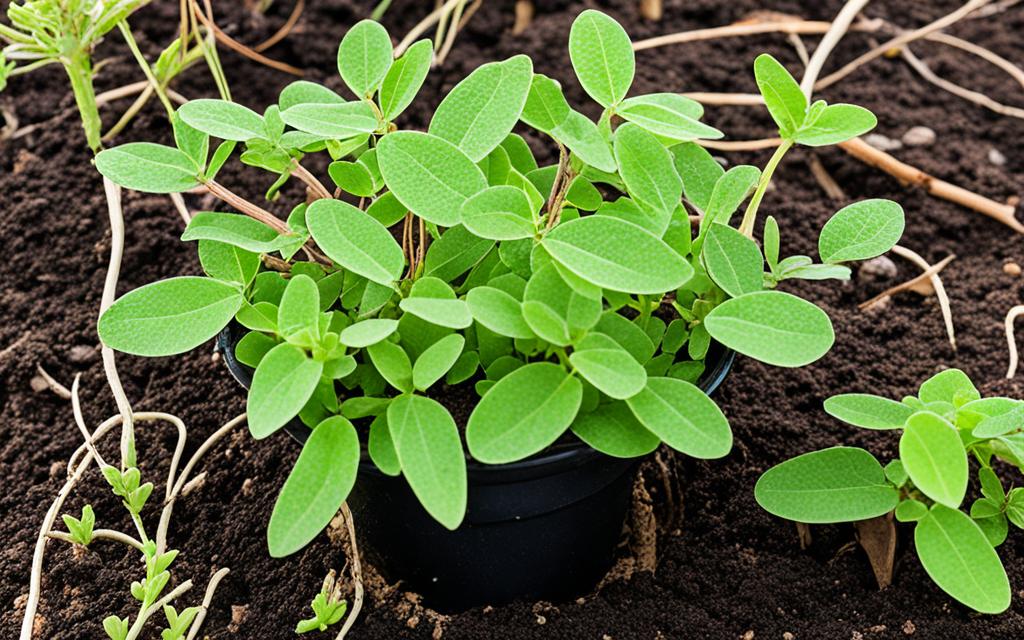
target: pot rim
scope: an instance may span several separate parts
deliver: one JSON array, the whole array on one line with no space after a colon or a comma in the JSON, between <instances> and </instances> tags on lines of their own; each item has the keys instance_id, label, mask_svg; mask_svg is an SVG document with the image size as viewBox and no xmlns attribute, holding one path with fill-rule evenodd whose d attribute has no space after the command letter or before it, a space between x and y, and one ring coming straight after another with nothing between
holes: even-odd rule
<instances>
[{"instance_id":1,"label":"pot rim","mask_svg":"<svg viewBox=\"0 0 1024 640\"><path fill-rule=\"evenodd\" d=\"M484 464L466 456L467 471L476 479L486 480L485 476L503 476L502 481L506 481L508 473L529 475L538 469L556 467L553 471L577 466L602 457L610 457L580 440L565 445L554 445L539 453L522 460L501 464ZM216 347L221 354L232 377L246 390L251 386L254 370L236 359L234 349L245 328L233 319L216 337ZM706 370L696 385L709 397L719 387L730 372L736 356L735 351L712 341L710 352L717 352L712 368ZM287 423L283 428L293 440L303 445L312 430L296 417ZM370 459L364 448L359 465L361 472L382 473Z\"/></svg>"}]
</instances>

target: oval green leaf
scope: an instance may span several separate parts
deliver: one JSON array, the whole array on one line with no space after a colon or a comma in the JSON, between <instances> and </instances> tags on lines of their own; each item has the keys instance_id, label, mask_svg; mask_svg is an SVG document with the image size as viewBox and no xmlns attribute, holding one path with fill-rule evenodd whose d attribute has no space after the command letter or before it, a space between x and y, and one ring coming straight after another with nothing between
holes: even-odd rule
<instances>
[{"instance_id":1,"label":"oval green leaf","mask_svg":"<svg viewBox=\"0 0 1024 640\"><path fill-rule=\"evenodd\" d=\"M529 199L524 191L513 186L502 185L489 187L466 200L461 209L462 224L470 231L479 237L496 240L513 240L532 237L537 232L533 209Z\"/></svg>"},{"instance_id":2,"label":"oval green leaf","mask_svg":"<svg viewBox=\"0 0 1024 640\"><path fill-rule=\"evenodd\" d=\"M1002 564L995 550L980 527L961 511L936 504L927 515L915 527L914 540L918 556L928 575L950 596L979 612L992 614L1001 613L1009 607L1011 595L1008 579Z\"/></svg>"},{"instance_id":3,"label":"oval green leaf","mask_svg":"<svg viewBox=\"0 0 1024 640\"><path fill-rule=\"evenodd\" d=\"M383 81L378 97L384 118L389 121L394 119L410 105L421 87L429 71L433 55L433 46L429 40L420 40L408 48L404 54L393 63Z\"/></svg>"},{"instance_id":4,"label":"oval green leaf","mask_svg":"<svg viewBox=\"0 0 1024 640\"><path fill-rule=\"evenodd\" d=\"M242 142L258 138L268 138L263 118L259 114L244 106L230 101L215 99L194 99L180 106L177 111L182 120L192 127L198 130L220 139Z\"/></svg>"},{"instance_id":5,"label":"oval green leaf","mask_svg":"<svg viewBox=\"0 0 1024 640\"><path fill-rule=\"evenodd\" d=\"M619 23L604 13L588 9L579 14L572 25L569 38L569 52L572 65L579 80L587 94L604 107L608 108L622 101L631 86L635 71L635 58L629 36Z\"/></svg>"},{"instance_id":6,"label":"oval green leaf","mask_svg":"<svg viewBox=\"0 0 1024 640\"><path fill-rule=\"evenodd\" d=\"M772 365L786 367L800 367L815 361L827 353L834 341L834 333L830 319L821 309L809 302L787 293L776 291L760 291L727 300L711 311L705 319L705 327L715 340L743 354Z\"/></svg>"},{"instance_id":7,"label":"oval green leaf","mask_svg":"<svg viewBox=\"0 0 1024 640\"><path fill-rule=\"evenodd\" d=\"M393 57L392 43L386 30L378 21L366 19L357 23L348 30L340 43L337 56L337 65L339 73L347 86L358 98L370 98L383 81L391 66Z\"/></svg>"},{"instance_id":8,"label":"oval green leaf","mask_svg":"<svg viewBox=\"0 0 1024 640\"><path fill-rule=\"evenodd\" d=\"M623 348L613 339L598 333L591 333L582 339L575 347L569 358L570 362L588 382L609 397L622 400L632 397L643 390L647 382L647 371Z\"/></svg>"},{"instance_id":9,"label":"oval green leaf","mask_svg":"<svg viewBox=\"0 0 1024 640\"><path fill-rule=\"evenodd\" d=\"M864 428L882 430L903 428L908 418L914 413L914 409L902 403L886 398L869 394L850 393L833 396L824 401L824 408L827 413L840 420L852 425Z\"/></svg>"},{"instance_id":10,"label":"oval green leaf","mask_svg":"<svg viewBox=\"0 0 1024 640\"><path fill-rule=\"evenodd\" d=\"M644 427L633 414L625 402L618 401L612 403L601 405L594 411L579 414L572 425L573 432L583 441L596 450L611 456L621 458L632 458L644 456L655 450L662 441Z\"/></svg>"},{"instance_id":11,"label":"oval green leaf","mask_svg":"<svg viewBox=\"0 0 1024 640\"><path fill-rule=\"evenodd\" d=\"M308 206L306 220L310 233L327 256L346 269L363 276L376 283L387 286L402 277L405 264L405 257L400 247L386 228L364 212L345 202L331 199L319 199Z\"/></svg>"},{"instance_id":12,"label":"oval green leaf","mask_svg":"<svg viewBox=\"0 0 1024 640\"><path fill-rule=\"evenodd\" d=\"M941 417L929 412L921 412L913 415L908 419L899 443L900 459L914 485L930 498L951 508L958 508L965 496L968 480L968 459L963 443L955 427Z\"/></svg>"},{"instance_id":13,"label":"oval green leaf","mask_svg":"<svg viewBox=\"0 0 1024 640\"><path fill-rule=\"evenodd\" d=\"M385 183L403 205L427 221L438 225L450 227L459 223L461 208L466 200L488 187L486 180L480 169L466 154L445 139L429 134L410 131L400 131L383 136L378 145L378 161Z\"/></svg>"},{"instance_id":14,"label":"oval green leaf","mask_svg":"<svg viewBox=\"0 0 1024 640\"><path fill-rule=\"evenodd\" d=\"M274 505L267 531L268 546L272 557L284 557L301 549L316 537L331 521L347 497L356 479L360 456L360 445L354 426L342 416L332 416L316 426L307 440Z\"/></svg>"},{"instance_id":15,"label":"oval green leaf","mask_svg":"<svg viewBox=\"0 0 1024 640\"><path fill-rule=\"evenodd\" d=\"M323 367L322 363L307 357L303 350L286 342L276 346L265 355L256 369L247 399L247 407L249 430L254 438L261 439L273 434L301 411L319 383Z\"/></svg>"},{"instance_id":16,"label":"oval green leaf","mask_svg":"<svg viewBox=\"0 0 1024 640\"><path fill-rule=\"evenodd\" d=\"M819 254L823 262L834 263L874 258L888 251L899 241L904 229L904 213L902 207L893 201L881 199L869 199L849 205L841 209L826 222L819 235L818 248Z\"/></svg>"},{"instance_id":17,"label":"oval green leaf","mask_svg":"<svg viewBox=\"0 0 1024 640\"><path fill-rule=\"evenodd\" d=\"M466 442L472 456L481 462L495 464L517 461L543 450L557 440L573 422L582 401L582 383L554 363L536 362L519 368L499 380L483 397L471 415L466 430Z\"/></svg>"},{"instance_id":18,"label":"oval green leaf","mask_svg":"<svg viewBox=\"0 0 1024 640\"><path fill-rule=\"evenodd\" d=\"M174 193L187 191L199 184L197 177L200 170L189 156L176 148L144 142L126 144L102 151L94 158L95 165L100 174L122 187L148 193Z\"/></svg>"},{"instance_id":19,"label":"oval green leaf","mask_svg":"<svg viewBox=\"0 0 1024 640\"><path fill-rule=\"evenodd\" d=\"M709 226L702 249L704 262L709 275L715 283L733 298L746 294L762 291L764 287L764 261L760 249L754 241L735 229L726 225L714 223Z\"/></svg>"},{"instance_id":20,"label":"oval green leaf","mask_svg":"<svg viewBox=\"0 0 1024 640\"><path fill-rule=\"evenodd\" d=\"M237 286L208 278L185 276L159 281L131 291L114 302L98 320L98 332L104 344L118 351L144 356L166 356L185 352L194 348L215 336L232 319L243 303L242 293Z\"/></svg>"},{"instance_id":21,"label":"oval green leaf","mask_svg":"<svg viewBox=\"0 0 1024 640\"><path fill-rule=\"evenodd\" d=\"M460 525L465 514L467 495L466 463L458 430L453 419L446 409L436 401L422 396L404 395L394 400L388 407L387 418L403 473L415 494L429 514L448 529L454 530Z\"/></svg>"},{"instance_id":22,"label":"oval green leaf","mask_svg":"<svg viewBox=\"0 0 1024 640\"><path fill-rule=\"evenodd\" d=\"M763 474L755 486L755 499L766 510L776 516L805 523L832 523L862 520L883 515L895 508L899 499L897 490L887 481L882 467L875 457L863 449L850 447L834 447L801 455L773 467Z\"/></svg>"},{"instance_id":23,"label":"oval green leaf","mask_svg":"<svg viewBox=\"0 0 1024 640\"><path fill-rule=\"evenodd\" d=\"M721 458L730 451L732 444L732 433L727 420L717 405L697 386L680 379L661 377L649 377L644 389L627 400L628 406L644 427L656 435L666 444L676 450L696 458L709 459Z\"/></svg>"}]
</instances>

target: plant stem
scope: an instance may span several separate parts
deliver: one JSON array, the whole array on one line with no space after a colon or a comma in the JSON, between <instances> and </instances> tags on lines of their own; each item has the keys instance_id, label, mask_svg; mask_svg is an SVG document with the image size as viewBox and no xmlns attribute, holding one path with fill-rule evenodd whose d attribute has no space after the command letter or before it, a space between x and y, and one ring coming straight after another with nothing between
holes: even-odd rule
<instances>
[{"instance_id":1,"label":"plant stem","mask_svg":"<svg viewBox=\"0 0 1024 640\"><path fill-rule=\"evenodd\" d=\"M69 79L85 132L88 145L94 154L102 148L101 137L101 122L97 107L93 82L91 60L89 54L84 51L78 51L71 54L70 58L62 62Z\"/></svg>"},{"instance_id":2,"label":"plant stem","mask_svg":"<svg viewBox=\"0 0 1024 640\"><path fill-rule=\"evenodd\" d=\"M770 184L772 175L786 153L795 144L790 140L783 140L782 144L777 148L765 167L762 173L754 194L744 214L739 230L748 237L752 237L757 211L769 184Z\"/></svg>"},{"instance_id":3,"label":"plant stem","mask_svg":"<svg viewBox=\"0 0 1024 640\"><path fill-rule=\"evenodd\" d=\"M119 29L133 55L138 63L147 79L163 105L168 115L168 118L172 118L174 113L174 109L161 85L156 78L148 62L143 55L128 25L126 20L121 20L118 24Z\"/></svg>"}]
</instances>

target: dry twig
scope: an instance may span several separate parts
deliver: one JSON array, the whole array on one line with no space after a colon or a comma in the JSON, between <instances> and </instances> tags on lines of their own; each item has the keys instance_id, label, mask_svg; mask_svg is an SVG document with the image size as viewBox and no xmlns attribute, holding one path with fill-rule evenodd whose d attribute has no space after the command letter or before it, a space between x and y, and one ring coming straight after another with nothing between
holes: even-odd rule
<instances>
[{"instance_id":1,"label":"dry twig","mask_svg":"<svg viewBox=\"0 0 1024 640\"><path fill-rule=\"evenodd\" d=\"M1024 305L1017 305L1010 309L1005 319L1005 330L1008 344L1009 358L1009 362L1006 377L1008 379L1015 377L1018 364L1018 352L1015 339L1014 330L1014 322L1017 317L1024 313Z\"/></svg>"}]
</instances>

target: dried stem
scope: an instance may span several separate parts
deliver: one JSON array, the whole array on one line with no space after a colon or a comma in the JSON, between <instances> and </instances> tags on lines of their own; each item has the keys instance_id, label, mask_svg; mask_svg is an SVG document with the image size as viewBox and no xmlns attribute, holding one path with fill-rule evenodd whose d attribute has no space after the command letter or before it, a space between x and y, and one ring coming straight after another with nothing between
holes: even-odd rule
<instances>
[{"instance_id":1,"label":"dried stem","mask_svg":"<svg viewBox=\"0 0 1024 640\"><path fill-rule=\"evenodd\" d=\"M663 13L663 5L662 0L640 0L640 12L643 17L648 20L661 20Z\"/></svg>"},{"instance_id":2,"label":"dried stem","mask_svg":"<svg viewBox=\"0 0 1024 640\"><path fill-rule=\"evenodd\" d=\"M121 543L132 547L140 552L144 552L144 546L139 540L119 531L106 529L97 529L92 532L93 539L100 540L104 540ZM50 531L47 535L48 538L55 539L74 544L76 542L68 533L57 531Z\"/></svg>"},{"instance_id":3,"label":"dried stem","mask_svg":"<svg viewBox=\"0 0 1024 640\"><path fill-rule=\"evenodd\" d=\"M816 90L820 90L841 80L860 67L883 55L894 48L898 48L926 36L931 33L942 30L958 21L977 9L989 3L992 0L970 0L955 11L918 29L902 33L875 47L839 69L818 81L812 86Z\"/></svg>"},{"instance_id":4,"label":"dried stem","mask_svg":"<svg viewBox=\"0 0 1024 640\"><path fill-rule=\"evenodd\" d=\"M40 375L47 384L51 391L60 397L66 400L71 400L71 391L57 381L38 364L36 368L38 374Z\"/></svg>"},{"instance_id":5,"label":"dried stem","mask_svg":"<svg viewBox=\"0 0 1024 640\"><path fill-rule=\"evenodd\" d=\"M139 615L126 636L124 640L134 640L139 637L146 622L151 616L161 611L163 606L171 602L179 596L190 590L193 584L191 580L186 580L154 603Z\"/></svg>"},{"instance_id":6,"label":"dried stem","mask_svg":"<svg viewBox=\"0 0 1024 640\"><path fill-rule=\"evenodd\" d=\"M535 8L532 0L516 0L514 7L514 13L515 17L512 29L512 34L516 36L520 35L526 31L532 23L535 11Z\"/></svg>"},{"instance_id":7,"label":"dried stem","mask_svg":"<svg viewBox=\"0 0 1024 640\"><path fill-rule=\"evenodd\" d=\"M669 45L732 37L739 37L781 32L787 34L813 35L826 33L833 23L825 21L811 21L794 18L787 20L776 20L747 22L718 27L681 32L642 40L633 43L633 50L637 51ZM872 32L877 30L882 21L872 20L859 23L851 26L851 30Z\"/></svg>"},{"instance_id":8,"label":"dried stem","mask_svg":"<svg viewBox=\"0 0 1024 640\"><path fill-rule=\"evenodd\" d=\"M815 87L816 81L826 60L839 41L849 29L854 19L870 0L849 0L839 12L815 50L807 65L801 83L801 89L809 100Z\"/></svg>"},{"instance_id":9,"label":"dried stem","mask_svg":"<svg viewBox=\"0 0 1024 640\"><path fill-rule=\"evenodd\" d=\"M292 159L292 174L298 178L312 190L317 199L332 199L331 194L319 179L318 179L303 166L299 163L298 159Z\"/></svg>"},{"instance_id":10,"label":"dried stem","mask_svg":"<svg viewBox=\"0 0 1024 640\"><path fill-rule=\"evenodd\" d=\"M170 193L170 198L180 216L181 216L186 226L190 223L192 217L181 193Z\"/></svg>"},{"instance_id":11,"label":"dried stem","mask_svg":"<svg viewBox=\"0 0 1024 640\"><path fill-rule=\"evenodd\" d=\"M105 177L103 181L111 230L111 247L107 273L101 299L99 317L114 303L124 247L124 222L121 198L121 187ZM124 391L117 371L113 349L103 343L101 353L106 377L122 420L122 429L120 445L121 469L136 466L136 456L133 419L131 406Z\"/></svg>"},{"instance_id":12,"label":"dried stem","mask_svg":"<svg viewBox=\"0 0 1024 640\"><path fill-rule=\"evenodd\" d=\"M259 63L274 69L302 77L305 73L296 67L267 57L247 46L242 44L223 32L216 24L212 16L212 9L209 0L205 0L206 14L198 7L197 0L191 0L194 14L198 19L215 37L217 41L240 54Z\"/></svg>"},{"instance_id":13,"label":"dried stem","mask_svg":"<svg viewBox=\"0 0 1024 640\"><path fill-rule=\"evenodd\" d=\"M1024 313L1024 305L1018 305L1010 309L1005 319L1005 329L1008 343L1009 361L1006 377L1008 379L1015 377L1018 364L1018 352L1015 340L1014 329L1014 322L1017 317Z\"/></svg>"},{"instance_id":14,"label":"dried stem","mask_svg":"<svg viewBox=\"0 0 1024 640\"><path fill-rule=\"evenodd\" d=\"M288 18L281 28L265 41L251 48L256 52L262 52L278 43L289 35L295 27L305 8L305 0L298 0Z\"/></svg>"},{"instance_id":15,"label":"dried stem","mask_svg":"<svg viewBox=\"0 0 1024 640\"><path fill-rule=\"evenodd\" d=\"M231 571L225 567L217 571L209 582L199 612L190 627L186 640L194 640L205 619L213 598L214 593L221 580Z\"/></svg>"},{"instance_id":16,"label":"dried stem","mask_svg":"<svg viewBox=\"0 0 1024 640\"><path fill-rule=\"evenodd\" d=\"M286 223L278 218L272 213L250 202L239 196L214 180L209 180L204 183L210 193L241 212L263 223L283 235L294 235Z\"/></svg>"},{"instance_id":17,"label":"dried stem","mask_svg":"<svg viewBox=\"0 0 1024 640\"><path fill-rule=\"evenodd\" d=\"M932 268L924 258L915 252L899 245L894 245L892 252L914 263L921 268L928 274L928 278L938 300L943 317L949 341L953 350L957 350L955 335L950 302L938 273L944 266L954 259L956 255L951 255L936 265L941 267L930 273Z\"/></svg>"},{"instance_id":18,"label":"dried stem","mask_svg":"<svg viewBox=\"0 0 1024 640\"><path fill-rule=\"evenodd\" d=\"M355 530L353 516L346 501L341 508L341 512L347 531L351 546L351 556L350 561L351 575L355 590L352 609L347 616L341 629L335 640L343 640L357 619L362 607L364 598L364 589L361 568L361 562Z\"/></svg>"},{"instance_id":19,"label":"dried stem","mask_svg":"<svg viewBox=\"0 0 1024 640\"><path fill-rule=\"evenodd\" d=\"M901 50L901 56L913 69L927 81L952 94L1003 115L1020 119L1024 119L1024 109L1003 104L991 98L987 95L964 87L939 76L934 72L919 58L912 52L908 46L904 46Z\"/></svg>"},{"instance_id":20,"label":"dried stem","mask_svg":"<svg viewBox=\"0 0 1024 640\"><path fill-rule=\"evenodd\" d=\"M403 39L395 48L394 54L396 58L401 56L409 46L413 43L425 32L440 21L442 17L448 14L457 4L466 2L463 0L447 0L444 4L437 8L412 28Z\"/></svg>"}]
</instances>

